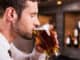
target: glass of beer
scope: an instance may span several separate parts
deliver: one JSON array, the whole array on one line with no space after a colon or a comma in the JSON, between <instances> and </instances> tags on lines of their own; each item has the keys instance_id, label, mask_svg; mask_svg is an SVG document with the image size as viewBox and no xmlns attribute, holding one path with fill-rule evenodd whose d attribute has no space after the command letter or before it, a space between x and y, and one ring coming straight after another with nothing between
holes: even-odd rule
<instances>
[{"instance_id":1,"label":"glass of beer","mask_svg":"<svg viewBox=\"0 0 80 60\"><path fill-rule=\"evenodd\" d=\"M34 31L33 29L33 37L35 41L35 45L37 45L41 47L44 51L46 54L46 55L51 56L52 55L56 55L57 57L59 50L59 43L57 39L57 35L55 31L54 32L53 27L48 24L46 24L42 26L38 28L37 27Z\"/></svg>"}]
</instances>

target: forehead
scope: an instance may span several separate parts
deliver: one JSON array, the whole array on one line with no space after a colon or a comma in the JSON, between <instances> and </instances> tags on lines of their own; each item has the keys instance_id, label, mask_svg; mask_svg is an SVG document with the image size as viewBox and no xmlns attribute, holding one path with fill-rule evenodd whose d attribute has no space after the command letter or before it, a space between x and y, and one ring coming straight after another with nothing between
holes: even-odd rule
<instances>
[{"instance_id":1,"label":"forehead","mask_svg":"<svg viewBox=\"0 0 80 60\"><path fill-rule=\"evenodd\" d=\"M31 11L29 12L38 12L38 2L27 1L25 5L27 10L29 11L27 12Z\"/></svg>"}]
</instances>

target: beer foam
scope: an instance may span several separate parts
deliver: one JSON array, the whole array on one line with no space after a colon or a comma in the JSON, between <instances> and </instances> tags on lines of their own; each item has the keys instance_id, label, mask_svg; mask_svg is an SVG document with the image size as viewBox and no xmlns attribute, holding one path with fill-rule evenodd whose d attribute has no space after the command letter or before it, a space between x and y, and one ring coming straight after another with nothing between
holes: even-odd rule
<instances>
[{"instance_id":1,"label":"beer foam","mask_svg":"<svg viewBox=\"0 0 80 60\"><path fill-rule=\"evenodd\" d=\"M49 26L50 28L49 24L46 24L40 27L34 29L37 30L45 30L50 37Z\"/></svg>"},{"instance_id":2,"label":"beer foam","mask_svg":"<svg viewBox=\"0 0 80 60\"><path fill-rule=\"evenodd\" d=\"M46 31L46 32L50 37L49 26L50 28L49 24L46 24L41 27Z\"/></svg>"},{"instance_id":3,"label":"beer foam","mask_svg":"<svg viewBox=\"0 0 80 60\"><path fill-rule=\"evenodd\" d=\"M40 27L34 29L36 30L49 30L49 24L46 24Z\"/></svg>"}]
</instances>

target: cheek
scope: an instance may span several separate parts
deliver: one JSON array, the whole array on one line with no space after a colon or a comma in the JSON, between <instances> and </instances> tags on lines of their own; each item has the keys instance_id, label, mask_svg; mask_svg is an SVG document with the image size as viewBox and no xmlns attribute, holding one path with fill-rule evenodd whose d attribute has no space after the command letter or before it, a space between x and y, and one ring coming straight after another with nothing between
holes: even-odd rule
<instances>
[{"instance_id":1,"label":"cheek","mask_svg":"<svg viewBox=\"0 0 80 60\"><path fill-rule=\"evenodd\" d=\"M21 22L19 26L22 31L26 32L31 33L33 28L33 22L29 20L25 20Z\"/></svg>"},{"instance_id":2,"label":"cheek","mask_svg":"<svg viewBox=\"0 0 80 60\"><path fill-rule=\"evenodd\" d=\"M27 24L26 22L26 30L31 32L33 28L33 26L32 22L28 22Z\"/></svg>"},{"instance_id":3,"label":"cheek","mask_svg":"<svg viewBox=\"0 0 80 60\"><path fill-rule=\"evenodd\" d=\"M22 31L31 33L33 28L33 22L30 16L31 15L26 14L28 15L22 15L20 20L19 21L19 27Z\"/></svg>"},{"instance_id":4,"label":"cheek","mask_svg":"<svg viewBox=\"0 0 80 60\"><path fill-rule=\"evenodd\" d=\"M31 18L29 17L27 17L24 22L25 22L27 30L28 29L32 29L33 27L33 22Z\"/></svg>"}]
</instances>

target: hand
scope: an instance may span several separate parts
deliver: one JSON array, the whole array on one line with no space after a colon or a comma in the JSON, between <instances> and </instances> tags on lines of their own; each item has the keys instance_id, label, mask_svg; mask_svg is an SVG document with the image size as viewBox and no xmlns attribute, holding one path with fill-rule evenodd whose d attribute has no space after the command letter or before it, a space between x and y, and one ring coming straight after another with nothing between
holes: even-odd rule
<instances>
[{"instance_id":1,"label":"hand","mask_svg":"<svg viewBox=\"0 0 80 60\"><path fill-rule=\"evenodd\" d=\"M44 50L40 45L36 45L35 47L38 52L43 53L44 53Z\"/></svg>"}]
</instances>

